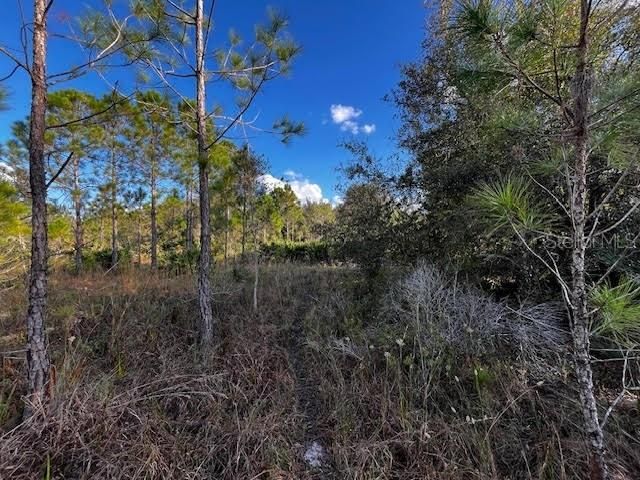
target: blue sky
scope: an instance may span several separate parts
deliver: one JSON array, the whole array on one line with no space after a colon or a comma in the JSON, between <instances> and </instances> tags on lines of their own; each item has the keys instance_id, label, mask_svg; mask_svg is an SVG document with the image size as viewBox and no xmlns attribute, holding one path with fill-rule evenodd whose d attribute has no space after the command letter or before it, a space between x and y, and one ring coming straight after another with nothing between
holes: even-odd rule
<instances>
[{"instance_id":1,"label":"blue sky","mask_svg":"<svg viewBox=\"0 0 640 480\"><path fill-rule=\"evenodd\" d=\"M309 133L286 147L277 138L264 134L251 136L251 144L256 151L265 155L274 178L294 178L301 189L309 186L316 196L320 186L323 198L332 199L336 193L337 176L336 167L348 160L347 154L337 144L350 137L366 138L373 151L381 155L390 154L395 148L394 134L398 124L394 118L394 107L382 99L398 82L400 65L418 58L425 33L425 20L428 13L421 0L326 0L322 1L300 0L217 0L215 17L216 29L211 40L213 47L227 42L227 30L233 26L244 38L250 37L254 24L265 18L267 7L272 6L285 13L290 19L290 32L303 49L289 76L271 83L257 99L251 115L258 117L257 125L271 126L274 119L286 113L294 119L304 121ZM24 118L28 111L30 87L27 77L16 75L6 83L11 92L11 110L0 113L0 141L6 141L12 121ZM0 45L19 48L19 17L18 0L3 0L0 21ZM96 0L55 0L51 13L50 31L66 33L69 29L61 20L82 12L89 5L100 3ZM64 70L82 58L74 44L62 40L53 40L48 61L49 72ZM58 87L73 86L100 93L108 89L104 81L92 75L72 85L63 84ZM11 63L0 55L0 77L10 71ZM107 74L109 79L120 79L124 91L127 75L121 71ZM212 102L227 93L212 88L207 93ZM29 15L32 1L23 0L25 15Z\"/></svg>"}]
</instances>

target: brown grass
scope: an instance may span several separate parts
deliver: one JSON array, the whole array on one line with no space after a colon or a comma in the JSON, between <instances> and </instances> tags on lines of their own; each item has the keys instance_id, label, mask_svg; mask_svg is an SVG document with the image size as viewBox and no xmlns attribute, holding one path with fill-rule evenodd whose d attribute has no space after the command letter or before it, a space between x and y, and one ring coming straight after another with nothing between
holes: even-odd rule
<instances>
[{"instance_id":1,"label":"brown grass","mask_svg":"<svg viewBox=\"0 0 640 480\"><path fill-rule=\"evenodd\" d=\"M5 425L0 437L0 479L212 479L293 479L316 478L373 479L585 479L585 448L568 365L556 364L544 377L515 356L458 356L447 349L425 352L407 332L379 316L361 278L355 270L276 264L261 274L258 313L252 312L252 272L242 269L220 271L216 277L215 311L220 320L221 342L214 351L203 353L197 346L194 320L197 314L193 279L134 271L118 275L88 274L78 278L62 274L52 276L50 302L50 339L57 372L56 397L51 412L15 427L21 408L23 363L20 352L24 298L19 287L5 293L6 310L0 320L4 356L0 393L0 418ZM635 478L640 468L637 409L616 413L608 428L612 465L619 478ZM329 450L330 467L323 473L305 467L303 457L305 446L313 435L319 437Z\"/></svg>"}]
</instances>

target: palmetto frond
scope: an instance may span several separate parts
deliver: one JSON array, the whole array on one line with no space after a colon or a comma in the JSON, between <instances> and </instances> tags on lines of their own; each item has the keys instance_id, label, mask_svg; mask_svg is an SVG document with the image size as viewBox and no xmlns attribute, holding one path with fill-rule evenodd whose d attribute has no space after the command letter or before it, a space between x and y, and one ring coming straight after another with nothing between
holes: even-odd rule
<instances>
[{"instance_id":1,"label":"palmetto frond","mask_svg":"<svg viewBox=\"0 0 640 480\"><path fill-rule=\"evenodd\" d=\"M529 182L517 176L509 176L491 183L485 183L480 186L471 197L472 204L484 219L488 221L493 228L492 233L505 227L511 227L520 231L544 231L549 229L553 222L553 218L535 198Z\"/></svg>"}]
</instances>

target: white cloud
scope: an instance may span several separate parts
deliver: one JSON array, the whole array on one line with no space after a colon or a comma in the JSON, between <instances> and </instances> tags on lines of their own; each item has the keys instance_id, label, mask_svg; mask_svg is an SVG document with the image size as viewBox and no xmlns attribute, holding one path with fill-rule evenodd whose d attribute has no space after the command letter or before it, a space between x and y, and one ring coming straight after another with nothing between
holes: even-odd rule
<instances>
[{"instance_id":1,"label":"white cloud","mask_svg":"<svg viewBox=\"0 0 640 480\"><path fill-rule=\"evenodd\" d=\"M266 174L258 177L258 183L262 184L267 191L270 192L277 188L283 188L287 184L283 181L269 174Z\"/></svg>"},{"instance_id":2,"label":"white cloud","mask_svg":"<svg viewBox=\"0 0 640 480\"><path fill-rule=\"evenodd\" d=\"M343 122L340 127L342 131L348 131L355 135L359 133L360 128L357 122L356 122L348 120L344 122Z\"/></svg>"},{"instance_id":3,"label":"white cloud","mask_svg":"<svg viewBox=\"0 0 640 480\"><path fill-rule=\"evenodd\" d=\"M353 107L340 104L334 104L330 106L331 116L334 123L339 124L346 122L352 121L362 115L362 111Z\"/></svg>"},{"instance_id":4,"label":"white cloud","mask_svg":"<svg viewBox=\"0 0 640 480\"><path fill-rule=\"evenodd\" d=\"M321 187L317 184L311 183L308 179L296 180L289 182L292 189L302 204L313 203L319 203L324 201Z\"/></svg>"},{"instance_id":5,"label":"white cloud","mask_svg":"<svg viewBox=\"0 0 640 480\"><path fill-rule=\"evenodd\" d=\"M366 124L361 126L357 120L363 113L363 111L352 106L339 104L332 104L330 108L331 117L334 124L339 125L342 131L349 132L355 135L359 134L361 131L368 135L374 133L376 128L375 124Z\"/></svg>"},{"instance_id":6,"label":"white cloud","mask_svg":"<svg viewBox=\"0 0 640 480\"><path fill-rule=\"evenodd\" d=\"M263 175L258 178L259 183L261 183L267 191L271 191L277 188L283 188L288 184L298 199L302 204L328 202L323 195L320 185L313 183L295 172L291 170L287 170L284 175L290 179L285 181L268 174Z\"/></svg>"},{"instance_id":7,"label":"white cloud","mask_svg":"<svg viewBox=\"0 0 640 480\"><path fill-rule=\"evenodd\" d=\"M300 174L290 169L288 170L287 170L283 173L284 177L286 177L290 179L300 179L304 177Z\"/></svg>"},{"instance_id":8,"label":"white cloud","mask_svg":"<svg viewBox=\"0 0 640 480\"><path fill-rule=\"evenodd\" d=\"M342 196L338 195L334 195L331 201L331 204L334 208L344 203L344 200Z\"/></svg>"}]
</instances>

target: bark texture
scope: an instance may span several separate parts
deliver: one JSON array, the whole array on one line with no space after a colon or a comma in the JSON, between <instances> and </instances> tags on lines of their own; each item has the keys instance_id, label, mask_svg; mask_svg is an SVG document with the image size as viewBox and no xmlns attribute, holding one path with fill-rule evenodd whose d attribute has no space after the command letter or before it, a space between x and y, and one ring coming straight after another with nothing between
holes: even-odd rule
<instances>
[{"instance_id":1,"label":"bark texture","mask_svg":"<svg viewBox=\"0 0 640 480\"><path fill-rule=\"evenodd\" d=\"M150 215L151 225L151 265L152 269L158 269L158 240L157 217L157 183L156 160L154 159L151 166L150 179L151 209Z\"/></svg>"},{"instance_id":2,"label":"bark texture","mask_svg":"<svg viewBox=\"0 0 640 480\"><path fill-rule=\"evenodd\" d=\"M118 170L117 161L115 153L115 145L112 146L111 159L111 225L112 229L111 234L111 266L112 268L116 266L118 262L118 243L117 239L118 233L117 199L118 177Z\"/></svg>"},{"instance_id":3,"label":"bark texture","mask_svg":"<svg viewBox=\"0 0 640 480\"><path fill-rule=\"evenodd\" d=\"M211 260L211 237L210 214L209 185L209 165L206 144L206 83L204 32L204 0L197 0L196 19L195 23L196 37L197 122L198 163L199 173L200 239L200 252L198 274L198 292L200 312L200 328L201 340L204 345L210 345L214 338L214 322L211 301L211 284L210 280Z\"/></svg>"},{"instance_id":4,"label":"bark texture","mask_svg":"<svg viewBox=\"0 0 640 480\"><path fill-rule=\"evenodd\" d=\"M585 233L587 217L587 170L589 158L589 131L588 127L589 101L592 92L590 68L588 64L589 40L588 32L590 13L590 1L581 0L581 23L577 54L576 72L574 80L574 146L575 150L572 201L573 231L571 312L575 370L584 422L591 453L591 479L596 480L604 480L609 478L606 462L603 432L599 422L590 357L588 299L585 276L585 259L587 246Z\"/></svg>"},{"instance_id":5,"label":"bark texture","mask_svg":"<svg viewBox=\"0 0 640 480\"><path fill-rule=\"evenodd\" d=\"M74 249L75 269L76 273L80 273L83 265L83 233L81 191L80 188L80 159L76 156L73 160L73 189L74 217Z\"/></svg>"},{"instance_id":6,"label":"bark texture","mask_svg":"<svg viewBox=\"0 0 640 480\"><path fill-rule=\"evenodd\" d=\"M193 204L193 186L190 180L187 187L185 213L186 228L185 233L185 243L186 251L190 253L193 249L193 231L194 227Z\"/></svg>"},{"instance_id":7,"label":"bark texture","mask_svg":"<svg viewBox=\"0 0 640 480\"><path fill-rule=\"evenodd\" d=\"M49 380L51 368L45 329L47 292L47 251L48 247L47 228L47 207L46 200L47 194L44 153L45 149L45 137L47 100L46 67L47 34L46 29L46 0L34 0L33 46L33 59L31 69L32 91L29 142L29 172L32 201L32 237L29 285L29 303L26 321L27 339L26 351L27 365L27 393L30 405L46 405L50 396ZM28 417L33 413L32 408L28 405L23 416Z\"/></svg>"}]
</instances>

